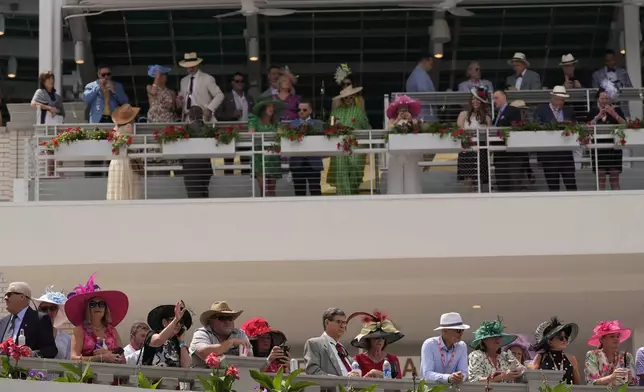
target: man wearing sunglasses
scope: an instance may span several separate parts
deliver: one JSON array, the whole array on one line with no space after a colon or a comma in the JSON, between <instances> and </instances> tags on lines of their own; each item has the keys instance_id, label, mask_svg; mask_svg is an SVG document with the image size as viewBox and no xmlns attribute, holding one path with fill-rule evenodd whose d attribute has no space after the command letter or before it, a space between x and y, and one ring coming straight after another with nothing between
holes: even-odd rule
<instances>
[{"instance_id":1,"label":"man wearing sunglasses","mask_svg":"<svg viewBox=\"0 0 644 392\"><path fill-rule=\"evenodd\" d=\"M455 385L457 386L461 384L467 379L468 373L468 351L467 346L462 340L464 332L471 326L464 324L460 314L453 312L441 315L440 324L434 331L440 331L440 336L433 337L426 340L423 344L421 350L421 377L428 382L432 382Z\"/></svg>"},{"instance_id":2,"label":"man wearing sunglasses","mask_svg":"<svg viewBox=\"0 0 644 392\"><path fill-rule=\"evenodd\" d=\"M221 121L234 121L247 122L249 113L255 103L252 97L246 93L246 78L239 72L231 76L230 81L232 89L233 90L224 94L224 100L217 110L216 115L217 119ZM251 160L251 156L241 156L239 163L249 165ZM224 158L225 165L232 165L234 162L234 158ZM234 170L224 170L224 175L230 175L234 174ZM247 151L251 149L250 147L238 147L238 151ZM250 175L250 169L244 169L241 174L244 175Z\"/></svg>"},{"instance_id":3,"label":"man wearing sunglasses","mask_svg":"<svg viewBox=\"0 0 644 392\"><path fill-rule=\"evenodd\" d=\"M29 307L31 300L31 290L27 283L21 282L14 282L9 285L4 296L6 311L11 314L0 320L0 330L2 341L12 338L17 343L22 330L25 337L25 344L37 355L44 358L55 358L58 352L55 342L52 322L49 316L45 313L38 312Z\"/></svg>"},{"instance_id":4,"label":"man wearing sunglasses","mask_svg":"<svg viewBox=\"0 0 644 392\"><path fill-rule=\"evenodd\" d=\"M296 196L306 196L307 192L307 183L309 192L311 196L321 196L321 173L323 170L323 164L322 157L316 156L304 157L294 156L289 158L289 167L292 174L294 187L294 192ZM301 128L309 133L317 131L322 132L323 124L320 120L312 119L313 111L311 102L307 100L301 100L298 107L298 111L299 119L291 121L289 125L294 128Z\"/></svg>"}]
</instances>

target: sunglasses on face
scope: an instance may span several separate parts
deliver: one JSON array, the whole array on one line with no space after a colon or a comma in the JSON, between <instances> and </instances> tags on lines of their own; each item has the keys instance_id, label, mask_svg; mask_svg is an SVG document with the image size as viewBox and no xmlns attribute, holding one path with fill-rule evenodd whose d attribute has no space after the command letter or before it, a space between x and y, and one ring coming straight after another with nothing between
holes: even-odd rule
<instances>
[{"instance_id":1,"label":"sunglasses on face","mask_svg":"<svg viewBox=\"0 0 644 392\"><path fill-rule=\"evenodd\" d=\"M218 316L213 318L216 320L218 320L224 322L229 321L233 321L233 317L231 316Z\"/></svg>"},{"instance_id":2,"label":"sunglasses on face","mask_svg":"<svg viewBox=\"0 0 644 392\"><path fill-rule=\"evenodd\" d=\"M242 79L236 79L232 81L235 83L244 83L244 80Z\"/></svg>"},{"instance_id":3,"label":"sunglasses on face","mask_svg":"<svg viewBox=\"0 0 644 392\"><path fill-rule=\"evenodd\" d=\"M23 295L20 293L13 292L9 292L5 294L6 299L7 298L10 298L11 296L18 295Z\"/></svg>"},{"instance_id":4,"label":"sunglasses on face","mask_svg":"<svg viewBox=\"0 0 644 392\"><path fill-rule=\"evenodd\" d=\"M564 335L560 335L558 336L557 336L553 339L563 342L567 341L567 337Z\"/></svg>"},{"instance_id":5,"label":"sunglasses on face","mask_svg":"<svg viewBox=\"0 0 644 392\"><path fill-rule=\"evenodd\" d=\"M59 310L58 306L41 306L40 308L39 306L39 311L44 312L55 312Z\"/></svg>"},{"instance_id":6,"label":"sunglasses on face","mask_svg":"<svg viewBox=\"0 0 644 392\"><path fill-rule=\"evenodd\" d=\"M96 308L106 308L106 303L103 301L90 301L88 306L93 309Z\"/></svg>"}]
</instances>

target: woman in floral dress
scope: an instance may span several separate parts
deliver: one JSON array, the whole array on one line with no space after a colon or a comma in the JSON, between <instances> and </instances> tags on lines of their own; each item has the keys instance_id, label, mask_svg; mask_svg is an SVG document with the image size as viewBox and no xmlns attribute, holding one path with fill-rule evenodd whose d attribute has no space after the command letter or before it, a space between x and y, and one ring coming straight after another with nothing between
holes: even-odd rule
<instances>
[{"instance_id":1,"label":"woman in floral dress","mask_svg":"<svg viewBox=\"0 0 644 392\"><path fill-rule=\"evenodd\" d=\"M470 346L475 350L469 354L468 361L468 382L513 382L525 372L526 368L520 364L510 351L501 351L501 348L510 344L515 341L518 336L504 333L504 328L502 324L502 320L500 318L494 321L484 321L479 329L474 332L474 339Z\"/></svg>"},{"instance_id":2,"label":"woman in floral dress","mask_svg":"<svg viewBox=\"0 0 644 392\"><path fill-rule=\"evenodd\" d=\"M588 342L589 346L594 346L598 348L587 352L585 360L585 370L586 380L588 384L597 385L606 385L611 386L628 384L633 385L637 385L637 378L635 370L635 365L632 354L628 352L619 350L619 345L630 337L631 330L623 327L620 321L614 320L612 321L603 321L597 324L593 331L593 335Z\"/></svg>"},{"instance_id":3,"label":"woman in floral dress","mask_svg":"<svg viewBox=\"0 0 644 392\"><path fill-rule=\"evenodd\" d=\"M280 113L283 106L282 101L278 100L269 99L261 101L254 105L248 119L249 127L249 132L253 133L260 132L276 132L280 119ZM276 180L282 177L281 160L279 156L275 155L264 155L260 153L255 153L254 160L255 174L261 191L263 196L275 196L275 192Z\"/></svg>"},{"instance_id":4,"label":"woman in floral dress","mask_svg":"<svg viewBox=\"0 0 644 392\"><path fill-rule=\"evenodd\" d=\"M150 108L149 106L147 117L148 122L157 123L171 123L175 121L176 105L176 93L166 87L167 78L167 74L171 69L158 65L153 65L149 67L148 76L154 79L153 85L147 85L147 91Z\"/></svg>"},{"instance_id":5,"label":"woman in floral dress","mask_svg":"<svg viewBox=\"0 0 644 392\"><path fill-rule=\"evenodd\" d=\"M330 185L335 186L337 195L353 195L359 193L359 188L363 180L366 158L366 154L351 154L331 157L329 171L327 180ZM356 94L363 90L361 86L357 88L350 86L343 88L340 94L333 99L340 101L339 106L332 110L331 116L337 123L358 130L364 130L371 129L368 119L365 112L362 107L357 104L355 97Z\"/></svg>"}]
</instances>

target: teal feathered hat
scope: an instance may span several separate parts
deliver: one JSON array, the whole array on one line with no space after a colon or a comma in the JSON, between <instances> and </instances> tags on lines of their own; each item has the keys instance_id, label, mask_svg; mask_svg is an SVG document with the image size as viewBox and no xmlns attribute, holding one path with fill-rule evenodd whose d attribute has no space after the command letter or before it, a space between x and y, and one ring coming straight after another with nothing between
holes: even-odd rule
<instances>
[{"instance_id":1,"label":"teal feathered hat","mask_svg":"<svg viewBox=\"0 0 644 392\"><path fill-rule=\"evenodd\" d=\"M517 339L517 335L508 334L504 333L504 327L502 323L502 318L499 316L497 316L497 320L493 321L483 321L481 325L474 333L474 339L471 344L471 347L475 349L479 349L481 343L484 339L497 337L501 337L502 341L502 346L505 346L513 342Z\"/></svg>"}]
</instances>

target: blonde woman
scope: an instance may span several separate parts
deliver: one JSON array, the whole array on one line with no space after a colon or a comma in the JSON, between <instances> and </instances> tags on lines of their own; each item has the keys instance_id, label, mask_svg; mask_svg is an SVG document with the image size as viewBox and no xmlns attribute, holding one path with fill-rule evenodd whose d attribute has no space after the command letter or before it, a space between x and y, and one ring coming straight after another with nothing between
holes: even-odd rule
<instances>
[{"instance_id":1,"label":"blonde woman","mask_svg":"<svg viewBox=\"0 0 644 392\"><path fill-rule=\"evenodd\" d=\"M122 156L123 159L114 159L110 161L108 175L107 196L107 200L131 200L140 198L140 176L135 170L141 166L139 161L132 161ZM115 125L115 131L118 135L133 134L133 123L141 108L132 107L130 104L125 104L116 109L112 115L112 120Z\"/></svg>"}]
</instances>

